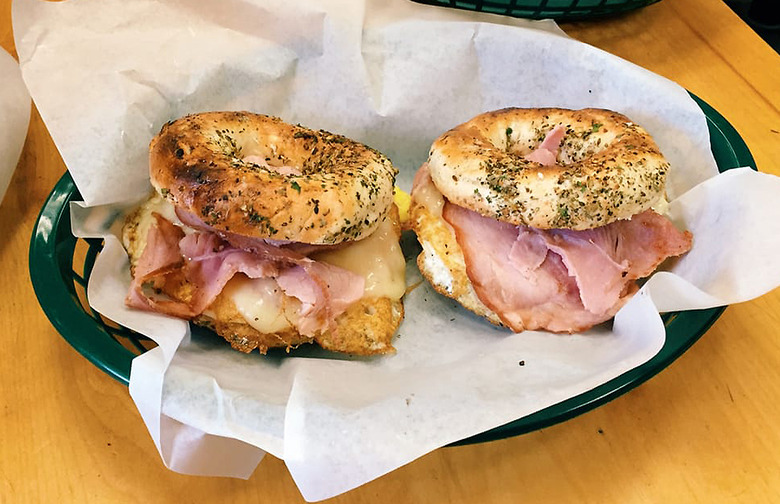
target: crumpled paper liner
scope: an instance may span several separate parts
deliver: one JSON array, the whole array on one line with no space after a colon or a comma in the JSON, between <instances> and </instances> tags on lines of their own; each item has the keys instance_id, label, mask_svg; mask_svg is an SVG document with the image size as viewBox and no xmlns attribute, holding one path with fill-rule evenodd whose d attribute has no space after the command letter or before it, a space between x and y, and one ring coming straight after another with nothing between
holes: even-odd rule
<instances>
[{"instance_id":1,"label":"crumpled paper liner","mask_svg":"<svg viewBox=\"0 0 780 504\"><path fill-rule=\"evenodd\" d=\"M28 128L31 106L31 100L23 81L18 63L10 54L0 48L0 119L0 182L0 203L2 201L22 151Z\"/></svg>"},{"instance_id":2,"label":"crumpled paper liner","mask_svg":"<svg viewBox=\"0 0 780 504\"><path fill-rule=\"evenodd\" d=\"M184 473L249 477L265 451L283 459L306 500L322 500L370 481L436 448L508 422L596 387L649 360L663 345L665 333L658 311L712 307L751 299L780 284L775 258L780 250L780 179L743 169L716 176L704 114L681 87L618 58L564 37L552 22L534 23L401 2L282 1L178 2L142 0L129 5L114 0L81 0L58 3L18 0L14 5L14 25L24 78L86 203L71 207L75 234L105 237L105 247L92 273L87 294L93 307L111 319L153 338L160 346L133 360L130 392L167 467ZM130 280L125 253L110 226L126 203L143 197L148 190L147 143L165 121L193 111L244 108L344 134L385 152L400 169L398 184L407 190L433 139L451 127L483 111L507 106L605 107L622 112L649 130L673 166L668 183L671 218L694 233L694 248L668 272L654 275L613 321L582 334L565 336L534 332L513 335L474 316L423 284L405 296L406 317L395 340L396 356L360 360L309 348L291 354L245 355L231 350L218 338L191 331L185 322L125 308L123 302ZM406 267L410 285L420 279L412 260Z\"/></svg>"}]
</instances>

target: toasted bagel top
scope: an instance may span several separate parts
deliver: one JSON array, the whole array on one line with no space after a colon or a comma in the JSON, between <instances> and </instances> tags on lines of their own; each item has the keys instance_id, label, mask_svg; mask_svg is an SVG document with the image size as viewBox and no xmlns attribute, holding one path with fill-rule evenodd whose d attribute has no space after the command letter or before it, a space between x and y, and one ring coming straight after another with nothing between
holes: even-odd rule
<instances>
[{"instance_id":1,"label":"toasted bagel top","mask_svg":"<svg viewBox=\"0 0 780 504\"><path fill-rule=\"evenodd\" d=\"M437 188L453 203L505 222L547 229L552 228L589 229L627 218L649 209L664 196L665 181L669 166L651 136L641 127L619 113L601 109L572 110L553 108L528 109L508 108L481 114L443 134L433 143L428 160L431 176ZM554 165L547 166L524 158L538 146L549 132L559 125L566 129Z\"/></svg>"},{"instance_id":2,"label":"toasted bagel top","mask_svg":"<svg viewBox=\"0 0 780 504\"><path fill-rule=\"evenodd\" d=\"M178 207L194 214L215 229L257 238L317 244L328 244L360 239L370 234L386 215L393 201L394 178L397 171L385 156L371 148L340 135L289 124L278 118L246 112L209 112L189 115L164 125L150 145L150 174L152 184L159 193Z\"/></svg>"}]
</instances>

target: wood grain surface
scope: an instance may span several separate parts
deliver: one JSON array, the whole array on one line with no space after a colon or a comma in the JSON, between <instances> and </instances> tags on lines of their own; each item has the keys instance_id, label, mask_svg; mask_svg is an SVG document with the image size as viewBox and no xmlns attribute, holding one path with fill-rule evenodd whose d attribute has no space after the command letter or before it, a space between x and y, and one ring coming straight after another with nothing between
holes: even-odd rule
<instances>
[{"instance_id":1,"label":"wood grain surface","mask_svg":"<svg viewBox=\"0 0 780 504\"><path fill-rule=\"evenodd\" d=\"M663 372L622 397L565 423L515 438L477 445L440 449L328 503L394 502L526 502L635 503L658 502L778 502L780 487L780 290L729 309L700 341ZM0 261L3 273L0 325L3 340L0 370L0 503L75 502L233 502L304 502L282 461L268 455L249 480L179 476L164 467L125 387L102 373L71 348L52 327L39 307L29 280L27 254L32 227L44 199L66 169L38 113L34 109L22 157L0 209ZM602 20L562 24L562 28L572 36L676 81L711 104L733 124L748 144L761 171L780 175L780 58L719 0L666 0L626 15ZM0 45L14 55L10 0L0 0Z\"/></svg>"}]
</instances>

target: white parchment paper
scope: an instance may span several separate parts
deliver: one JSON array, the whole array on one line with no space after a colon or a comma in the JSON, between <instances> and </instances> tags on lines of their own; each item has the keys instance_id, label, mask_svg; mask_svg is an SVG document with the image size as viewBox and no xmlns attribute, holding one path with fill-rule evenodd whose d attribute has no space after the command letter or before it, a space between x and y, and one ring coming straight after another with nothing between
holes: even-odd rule
<instances>
[{"instance_id":1,"label":"white parchment paper","mask_svg":"<svg viewBox=\"0 0 780 504\"><path fill-rule=\"evenodd\" d=\"M443 445L493 428L588 390L649 360L663 346L665 335L658 311L710 307L747 300L780 285L780 272L775 259L780 251L780 179L744 169L717 176L704 115L681 87L618 58L565 37L552 22L535 23L414 4L406 1L252 1L72 0L60 3L18 0L14 4L14 28L24 79L86 202L72 207L74 232L82 236L104 236L107 241L89 280L89 302L109 318L152 337L160 346L133 360L130 391L167 467L184 473L249 477L265 451L283 459L306 500L320 500L354 488ZM148 190L147 145L164 122L194 111L243 108L347 135L385 152L401 170L397 183L407 190L433 139L449 128L481 112L506 106L606 107L624 113L650 131L673 166L668 185L671 218L694 233L694 249L670 271L655 275L615 318L615 322L578 335L560 336L531 331L516 336L474 317L424 284L405 297L406 316L395 342L396 356L373 359L352 359L303 348L293 354L244 355L229 349L219 338L191 332L185 322L126 309L122 303L130 282L126 257L110 226L125 203L145 196ZM411 284L420 278L411 262L406 270Z\"/></svg>"},{"instance_id":2,"label":"white parchment paper","mask_svg":"<svg viewBox=\"0 0 780 504\"><path fill-rule=\"evenodd\" d=\"M22 151L28 128L31 105L30 97L23 81L18 63L13 57L4 50L0 48L0 203L2 201Z\"/></svg>"}]
</instances>

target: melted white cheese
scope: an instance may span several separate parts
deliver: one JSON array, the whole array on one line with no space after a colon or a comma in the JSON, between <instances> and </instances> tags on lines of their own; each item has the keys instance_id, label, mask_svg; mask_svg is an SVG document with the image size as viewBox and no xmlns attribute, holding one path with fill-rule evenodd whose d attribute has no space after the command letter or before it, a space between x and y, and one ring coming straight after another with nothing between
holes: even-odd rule
<instances>
[{"instance_id":1,"label":"melted white cheese","mask_svg":"<svg viewBox=\"0 0 780 504\"><path fill-rule=\"evenodd\" d=\"M363 276L365 280L364 298L387 297L396 300L402 297L406 289L405 280L405 261L394 228L394 224L388 216L370 236L359 241L351 243L334 251L321 252L311 255L313 259L337 266Z\"/></svg>"},{"instance_id":2,"label":"melted white cheese","mask_svg":"<svg viewBox=\"0 0 780 504\"><path fill-rule=\"evenodd\" d=\"M251 279L243 275L235 275L224 288L224 294L231 298L237 310L250 326L264 333L274 333L289 328L297 320L300 307L300 302L296 299L285 295L274 279L270 278Z\"/></svg>"},{"instance_id":3,"label":"melted white cheese","mask_svg":"<svg viewBox=\"0 0 780 504\"><path fill-rule=\"evenodd\" d=\"M394 300L401 298L405 291L405 261L391 221L387 219L367 238L344 246L334 251L320 252L312 255L310 258L340 267L360 275L365 278L364 298L388 297ZM250 325L259 331L267 333L277 332L290 327L299 317L300 302L296 299L285 295L273 279L250 279L238 274L226 287L225 292L233 301L238 311Z\"/></svg>"},{"instance_id":4,"label":"melted white cheese","mask_svg":"<svg viewBox=\"0 0 780 504\"><path fill-rule=\"evenodd\" d=\"M666 215L668 211L670 204L667 199L665 195L663 195L652 205L652 209L657 213L661 215Z\"/></svg>"}]
</instances>

